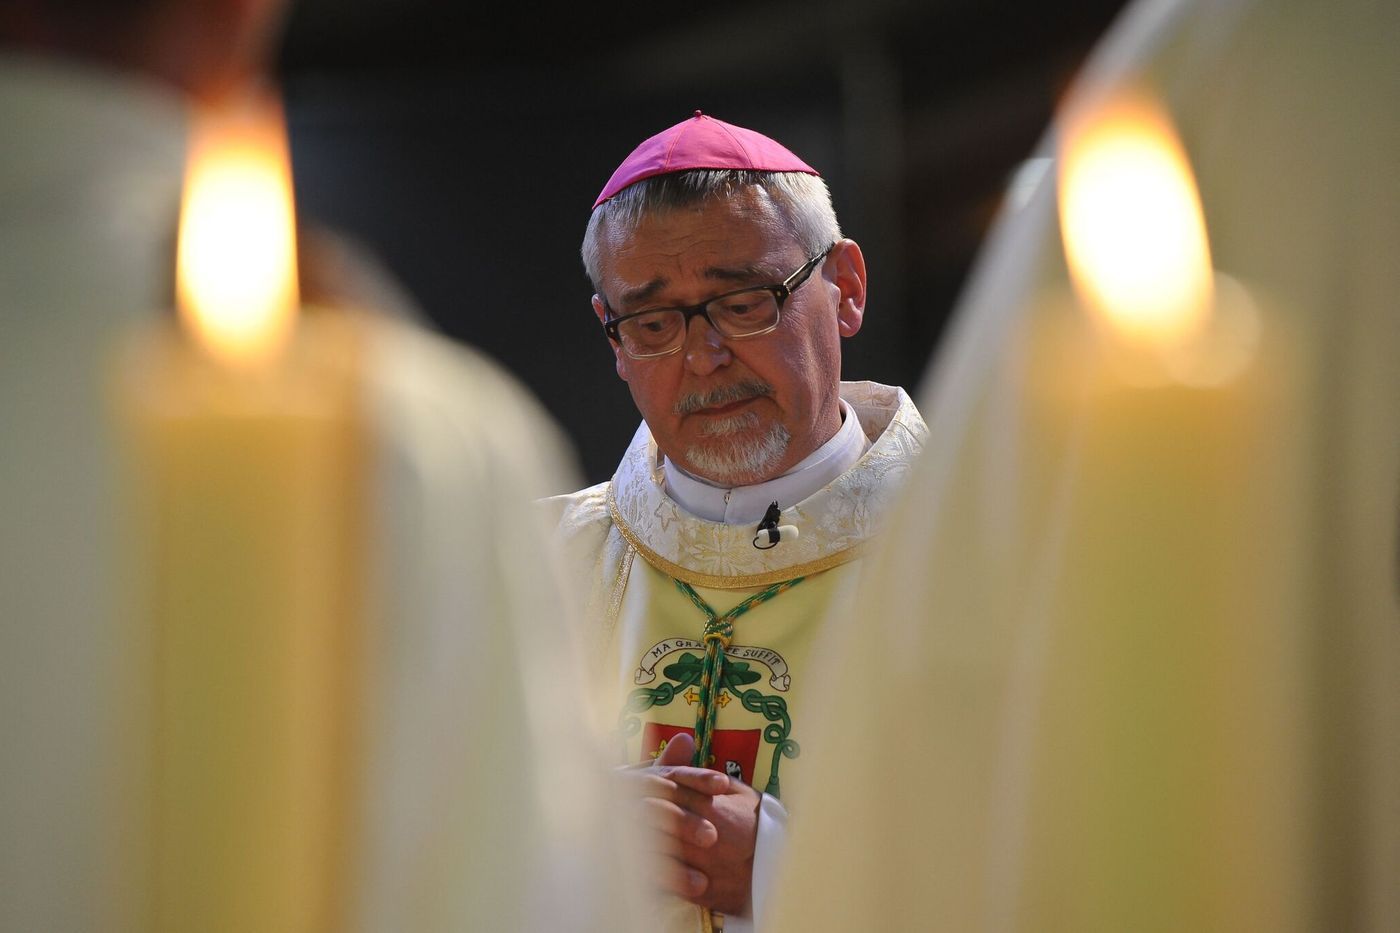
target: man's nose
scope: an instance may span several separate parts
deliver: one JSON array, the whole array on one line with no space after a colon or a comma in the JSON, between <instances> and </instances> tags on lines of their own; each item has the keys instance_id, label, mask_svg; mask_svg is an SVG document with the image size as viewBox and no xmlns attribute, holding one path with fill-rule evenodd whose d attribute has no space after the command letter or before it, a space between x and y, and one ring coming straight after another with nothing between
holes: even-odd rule
<instances>
[{"instance_id":1,"label":"man's nose","mask_svg":"<svg viewBox=\"0 0 1400 933\"><path fill-rule=\"evenodd\" d=\"M732 358L725 338L702 316L697 316L689 322L682 349L686 366L692 373L702 376L707 375L728 364Z\"/></svg>"}]
</instances>

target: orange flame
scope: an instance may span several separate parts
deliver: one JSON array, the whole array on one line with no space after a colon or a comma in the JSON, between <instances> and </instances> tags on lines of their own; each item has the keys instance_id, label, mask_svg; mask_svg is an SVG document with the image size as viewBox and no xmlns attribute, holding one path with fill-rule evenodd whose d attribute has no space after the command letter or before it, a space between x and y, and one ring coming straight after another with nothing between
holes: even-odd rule
<instances>
[{"instance_id":1,"label":"orange flame","mask_svg":"<svg viewBox=\"0 0 1400 933\"><path fill-rule=\"evenodd\" d=\"M1061 230L1072 280L1083 301L1106 321L1114 331L1131 342L1166 349L1186 343L1202 331L1211 312L1213 273L1204 217L1192 169L1169 117L1153 98L1128 91L1070 118L1061 141L1059 204Z\"/></svg>"},{"instance_id":2,"label":"orange flame","mask_svg":"<svg viewBox=\"0 0 1400 933\"><path fill-rule=\"evenodd\" d=\"M295 227L289 154L282 111L276 103L261 99L198 117L195 126L185 184L177 257L177 297L182 320L210 354L232 366L256 365L274 359L290 335L299 303L295 243Z\"/></svg>"}]
</instances>

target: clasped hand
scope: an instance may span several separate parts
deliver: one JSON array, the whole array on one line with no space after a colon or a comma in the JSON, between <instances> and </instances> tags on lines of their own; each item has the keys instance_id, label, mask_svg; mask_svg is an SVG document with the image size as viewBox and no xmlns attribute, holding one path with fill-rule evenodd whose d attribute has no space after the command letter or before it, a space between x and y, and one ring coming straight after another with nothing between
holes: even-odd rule
<instances>
[{"instance_id":1,"label":"clasped hand","mask_svg":"<svg viewBox=\"0 0 1400 933\"><path fill-rule=\"evenodd\" d=\"M622 767L615 771L627 797L633 802L654 884L661 890L728 915L743 916L749 911L760 794L747 784L717 771L689 766L694 751L694 739L686 733L674 736L653 764Z\"/></svg>"}]
</instances>

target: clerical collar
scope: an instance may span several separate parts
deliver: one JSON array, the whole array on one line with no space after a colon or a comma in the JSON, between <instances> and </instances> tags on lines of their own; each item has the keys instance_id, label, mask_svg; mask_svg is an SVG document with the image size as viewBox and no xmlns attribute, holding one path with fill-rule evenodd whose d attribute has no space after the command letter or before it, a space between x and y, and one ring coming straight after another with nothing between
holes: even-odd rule
<instances>
[{"instance_id":1,"label":"clerical collar","mask_svg":"<svg viewBox=\"0 0 1400 933\"><path fill-rule=\"evenodd\" d=\"M665 457L664 462L665 487L667 494L686 511L705 520L730 524L751 524L761 521L769 504L775 501L785 508L803 501L852 467L871 445L854 411L842 398L840 405L843 418L841 426L833 437L786 473L772 480L750 486L722 487L688 474Z\"/></svg>"}]
</instances>

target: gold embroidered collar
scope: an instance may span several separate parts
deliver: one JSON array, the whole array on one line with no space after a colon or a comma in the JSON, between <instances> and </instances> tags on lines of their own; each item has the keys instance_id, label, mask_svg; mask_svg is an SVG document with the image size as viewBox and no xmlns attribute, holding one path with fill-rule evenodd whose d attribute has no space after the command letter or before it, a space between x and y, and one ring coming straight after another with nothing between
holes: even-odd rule
<instances>
[{"instance_id":1,"label":"gold embroidered collar","mask_svg":"<svg viewBox=\"0 0 1400 933\"><path fill-rule=\"evenodd\" d=\"M608 506L614 523L629 543L656 569L693 585L728 589L761 587L789 578L820 572L854 559L882 526L888 506L927 436L927 428L905 390L869 382L841 383L841 397L854 408L873 445L854 466L807 499L782 509L780 524L796 526L802 534L794 541L784 540L771 549L759 550L752 545L756 526L712 522L690 515L665 494L661 455L644 422L638 430L608 488Z\"/></svg>"}]
</instances>

